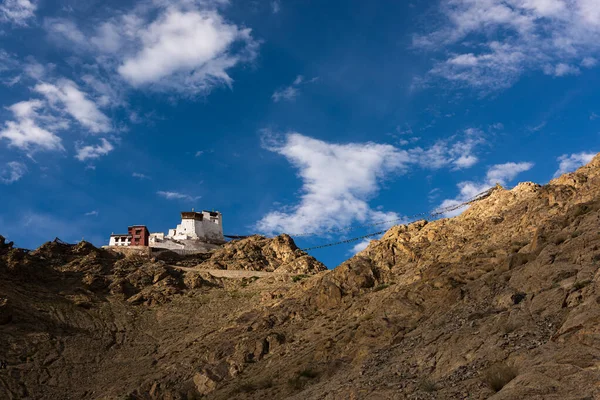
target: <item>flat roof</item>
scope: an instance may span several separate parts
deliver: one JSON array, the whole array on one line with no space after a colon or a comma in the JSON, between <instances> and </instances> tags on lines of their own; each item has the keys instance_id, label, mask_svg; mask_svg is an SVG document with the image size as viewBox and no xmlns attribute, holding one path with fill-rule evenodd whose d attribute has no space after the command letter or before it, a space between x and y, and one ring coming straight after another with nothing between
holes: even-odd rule
<instances>
[{"instance_id":1,"label":"flat roof","mask_svg":"<svg viewBox=\"0 0 600 400\"><path fill-rule=\"evenodd\" d=\"M111 234L110 237L114 237L119 236L119 237L123 236L132 237L132 235L128 234Z\"/></svg>"},{"instance_id":2,"label":"flat roof","mask_svg":"<svg viewBox=\"0 0 600 400\"><path fill-rule=\"evenodd\" d=\"M182 211L181 214L182 219L195 219L202 220L203 218L203 214L198 212L192 211Z\"/></svg>"}]
</instances>

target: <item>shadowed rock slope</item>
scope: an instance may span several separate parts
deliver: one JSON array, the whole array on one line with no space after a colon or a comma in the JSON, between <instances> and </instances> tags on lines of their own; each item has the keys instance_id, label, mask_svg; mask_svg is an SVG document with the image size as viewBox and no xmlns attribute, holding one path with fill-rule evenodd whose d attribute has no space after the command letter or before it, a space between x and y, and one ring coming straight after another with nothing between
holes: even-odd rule
<instances>
[{"instance_id":1,"label":"shadowed rock slope","mask_svg":"<svg viewBox=\"0 0 600 400\"><path fill-rule=\"evenodd\" d=\"M588 165L542 186L524 182L511 190L498 189L456 218L392 227L381 240L329 272L318 261L297 249L290 237L265 238L255 237L230 243L216 252L192 258L163 255L161 259L122 258L84 243L74 246L51 242L30 253L0 243L0 357L8 366L0 371L0 398L123 399L457 399L600 399L600 156ZM210 269L274 271L271 276L239 279L215 278Z\"/></svg>"}]
</instances>

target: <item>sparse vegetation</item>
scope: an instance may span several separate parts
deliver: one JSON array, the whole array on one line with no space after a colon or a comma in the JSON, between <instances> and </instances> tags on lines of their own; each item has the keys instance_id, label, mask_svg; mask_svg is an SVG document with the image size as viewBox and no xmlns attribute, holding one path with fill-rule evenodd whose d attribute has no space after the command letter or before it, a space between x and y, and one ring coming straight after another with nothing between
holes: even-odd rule
<instances>
[{"instance_id":1,"label":"sparse vegetation","mask_svg":"<svg viewBox=\"0 0 600 400\"><path fill-rule=\"evenodd\" d=\"M578 281L574 283L572 289L573 291L577 291L582 289L591 283L591 280L585 280L583 281Z\"/></svg>"},{"instance_id":2,"label":"sparse vegetation","mask_svg":"<svg viewBox=\"0 0 600 400\"><path fill-rule=\"evenodd\" d=\"M561 234L557 236L556 236L553 241L555 245L559 245L565 242L567 238L566 235L562 234Z\"/></svg>"},{"instance_id":3,"label":"sparse vegetation","mask_svg":"<svg viewBox=\"0 0 600 400\"><path fill-rule=\"evenodd\" d=\"M504 363L499 363L501 364L496 364L491 367L484 373L483 380L490 388L496 392L500 391L502 388L515 378L518 374L518 370L513 365L509 365Z\"/></svg>"},{"instance_id":4,"label":"sparse vegetation","mask_svg":"<svg viewBox=\"0 0 600 400\"><path fill-rule=\"evenodd\" d=\"M295 377L288 380L288 385L295 390L299 390L303 389L305 385L309 383L312 380L318 377L319 373L309 368L307 368L298 372Z\"/></svg>"},{"instance_id":5,"label":"sparse vegetation","mask_svg":"<svg viewBox=\"0 0 600 400\"><path fill-rule=\"evenodd\" d=\"M297 282L309 277L310 276L303 274L299 274L301 275L296 275L292 276L292 280L293 282Z\"/></svg>"},{"instance_id":6,"label":"sparse vegetation","mask_svg":"<svg viewBox=\"0 0 600 400\"><path fill-rule=\"evenodd\" d=\"M389 284L381 284L379 285L372 290L375 292L377 292L385 289L389 287L391 285Z\"/></svg>"},{"instance_id":7,"label":"sparse vegetation","mask_svg":"<svg viewBox=\"0 0 600 400\"><path fill-rule=\"evenodd\" d=\"M251 298L255 296L257 294L254 292L234 290L227 293L232 298Z\"/></svg>"},{"instance_id":8,"label":"sparse vegetation","mask_svg":"<svg viewBox=\"0 0 600 400\"><path fill-rule=\"evenodd\" d=\"M573 217L575 218L585 214L591 211L591 207L585 204L579 204L575 206L574 205Z\"/></svg>"},{"instance_id":9,"label":"sparse vegetation","mask_svg":"<svg viewBox=\"0 0 600 400\"><path fill-rule=\"evenodd\" d=\"M318 377L319 373L311 369L305 369L301 371L300 371L298 375L301 377L303 377L311 379Z\"/></svg>"},{"instance_id":10,"label":"sparse vegetation","mask_svg":"<svg viewBox=\"0 0 600 400\"><path fill-rule=\"evenodd\" d=\"M519 325L517 322L513 321L508 321L502 325L501 330L505 336L513 332L517 329L518 329Z\"/></svg>"},{"instance_id":11,"label":"sparse vegetation","mask_svg":"<svg viewBox=\"0 0 600 400\"><path fill-rule=\"evenodd\" d=\"M256 382L245 382L236 387L235 392L238 393L251 393L260 390L272 388L274 384L272 379L266 379Z\"/></svg>"},{"instance_id":12,"label":"sparse vegetation","mask_svg":"<svg viewBox=\"0 0 600 400\"><path fill-rule=\"evenodd\" d=\"M418 383L418 386L419 390L429 393L430 393L434 392L438 390L437 384L433 381L429 379L425 378Z\"/></svg>"}]
</instances>

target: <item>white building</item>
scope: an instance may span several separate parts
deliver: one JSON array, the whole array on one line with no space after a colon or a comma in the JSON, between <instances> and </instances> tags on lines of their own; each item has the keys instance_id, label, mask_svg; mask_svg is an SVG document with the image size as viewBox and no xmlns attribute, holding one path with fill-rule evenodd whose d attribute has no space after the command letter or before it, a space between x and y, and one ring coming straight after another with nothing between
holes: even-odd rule
<instances>
[{"instance_id":1,"label":"white building","mask_svg":"<svg viewBox=\"0 0 600 400\"><path fill-rule=\"evenodd\" d=\"M162 249L175 251L179 250L195 252L206 252L218 248L225 243L222 224L222 215L220 212L210 211L195 212L192 208L192 211L181 212L181 223L175 228L169 230L168 234L162 233L149 233L145 226L132 226L128 228L129 234L111 234L109 242L109 247L139 246L147 246L158 250Z\"/></svg>"},{"instance_id":2,"label":"white building","mask_svg":"<svg viewBox=\"0 0 600 400\"><path fill-rule=\"evenodd\" d=\"M208 242L220 242L224 241L222 222L222 214L219 212L202 210L202 212L196 212L192 210L191 212L181 212L181 222L175 229L170 229L164 239L183 240L198 240Z\"/></svg>"},{"instance_id":3,"label":"white building","mask_svg":"<svg viewBox=\"0 0 600 400\"><path fill-rule=\"evenodd\" d=\"M126 234L111 234L109 242L109 246L129 246L131 245L132 235Z\"/></svg>"}]
</instances>

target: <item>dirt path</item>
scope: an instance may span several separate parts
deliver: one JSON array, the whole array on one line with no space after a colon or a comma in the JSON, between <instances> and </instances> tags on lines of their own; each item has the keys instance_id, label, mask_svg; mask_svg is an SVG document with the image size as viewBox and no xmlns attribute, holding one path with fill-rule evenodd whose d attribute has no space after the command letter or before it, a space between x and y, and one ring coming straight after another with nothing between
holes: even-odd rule
<instances>
[{"instance_id":1,"label":"dirt path","mask_svg":"<svg viewBox=\"0 0 600 400\"><path fill-rule=\"evenodd\" d=\"M286 275L284 274L271 272L257 271L235 270L204 269L195 267L187 267L177 266L171 265L171 267L177 269L185 271L198 271L210 273L213 277L234 278L241 278L260 277L264 277L278 275Z\"/></svg>"}]
</instances>

